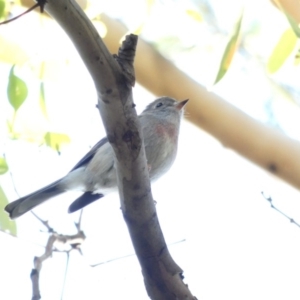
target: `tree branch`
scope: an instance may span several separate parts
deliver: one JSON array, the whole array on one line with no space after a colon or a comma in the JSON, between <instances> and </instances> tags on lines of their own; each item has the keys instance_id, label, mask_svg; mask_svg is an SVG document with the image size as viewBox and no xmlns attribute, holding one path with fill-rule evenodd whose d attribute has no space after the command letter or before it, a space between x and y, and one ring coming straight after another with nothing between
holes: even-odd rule
<instances>
[{"instance_id":1,"label":"tree branch","mask_svg":"<svg viewBox=\"0 0 300 300\"><path fill-rule=\"evenodd\" d=\"M265 196L267 195L262 191L261 193L264 198L270 203L271 208L272 208L286 218L291 222L289 223L292 223L299 227L300 229L300 224L294 220L294 219L290 217L285 213L281 210L276 207L273 203L273 198L269 196Z\"/></svg>"},{"instance_id":2,"label":"tree branch","mask_svg":"<svg viewBox=\"0 0 300 300\"><path fill-rule=\"evenodd\" d=\"M183 99L187 97L191 100L187 108L188 118L192 123L208 132L222 143L226 147L233 149L238 153L269 172L281 178L298 189L300 188L300 161L294 158L298 157L300 150L300 145L299 141L292 139L285 134L251 117L219 96L209 91L203 86L192 79L159 53L150 45L140 39L135 63L136 69L136 74L138 82L151 92L157 95L167 95L179 99ZM113 36L109 34L103 39L112 52L117 48L119 39L125 34L127 29L121 23L102 14L101 19L108 28L108 33L114 32ZM300 22L300 10L298 10L299 18L295 18L296 22ZM280 0L282 5L289 1ZM290 7L283 7L287 9Z\"/></svg>"},{"instance_id":3,"label":"tree branch","mask_svg":"<svg viewBox=\"0 0 300 300\"><path fill-rule=\"evenodd\" d=\"M79 218L79 222L75 225L77 229L77 233L74 235L65 235L59 234L49 225L48 221L43 220L33 212L32 213L47 229L50 234L46 245L44 254L38 257L34 257L34 267L31 272L30 276L32 283L32 300L37 300L41 299L39 284L39 277L43 262L52 256L53 251L55 251L54 244L58 242L64 244L70 245L70 249L67 251L69 252L75 249L81 253L81 249L80 247L84 240L85 240L85 236L84 232L80 228L81 214Z\"/></svg>"},{"instance_id":4,"label":"tree branch","mask_svg":"<svg viewBox=\"0 0 300 300\"><path fill-rule=\"evenodd\" d=\"M136 113L133 102L131 87L134 83L133 60L136 45L133 34L125 40L118 57L110 55L103 42L90 21L74 0L49 0L45 7L46 11L58 22L70 37L82 58L94 81L98 96L98 106L106 131L107 137L113 148L116 156L116 165L118 177L118 183L122 212L128 227L135 250L142 268L146 288L149 296L153 299L195 299L183 282L181 277L182 271L173 260L168 251L158 220L152 196L143 142Z\"/></svg>"},{"instance_id":5,"label":"tree branch","mask_svg":"<svg viewBox=\"0 0 300 300\"><path fill-rule=\"evenodd\" d=\"M300 143L281 132L262 123L252 118L242 111L215 94L209 91L203 86L196 82L156 51L153 47L143 40L140 39L135 64L136 70L136 75L138 82L151 92L157 95L167 95L179 99L183 99L188 97L192 100L187 108L187 112L189 115L189 120L197 126L205 130L221 142L225 146L235 151L259 166L284 180L298 189L300 188L300 161L293 159L299 155L300 147ZM116 52L119 46L119 40L128 32L127 28L118 21L111 18L104 14L101 14L101 20L106 25L108 33L104 39L104 41L111 52ZM283 8L300 24L300 13L298 0L279 0ZM28 6L28 0L22 0L21 2Z\"/></svg>"}]
</instances>

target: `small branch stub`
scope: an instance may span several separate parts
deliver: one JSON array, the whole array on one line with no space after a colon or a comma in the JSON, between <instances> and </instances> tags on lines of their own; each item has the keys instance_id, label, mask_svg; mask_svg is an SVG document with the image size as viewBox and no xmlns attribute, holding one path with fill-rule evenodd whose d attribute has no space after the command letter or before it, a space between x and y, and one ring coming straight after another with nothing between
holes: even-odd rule
<instances>
[{"instance_id":1,"label":"small branch stub","mask_svg":"<svg viewBox=\"0 0 300 300\"><path fill-rule=\"evenodd\" d=\"M114 150L119 192L123 214L126 210L125 218L136 253L141 265L148 294L154 300L178 299L193 300L195 299L182 280L181 275L182 271L173 260L168 251L158 220L153 201L143 140L141 133L140 123L134 108L132 93L132 87L135 83L135 75L133 64L137 42L137 36L132 34L127 36L119 50L117 55L112 56L104 44L101 38L90 21L74 0L47 0L46 10L63 28L73 42L91 75L95 84L98 97L98 105L108 140ZM102 59L95 61L94 57Z\"/></svg>"},{"instance_id":2,"label":"small branch stub","mask_svg":"<svg viewBox=\"0 0 300 300\"><path fill-rule=\"evenodd\" d=\"M134 66L133 66L136 49L138 38L138 36L133 34L129 34L131 35L126 35L125 39L123 42L121 47L119 48L118 55L114 54L113 56L119 64L121 66L123 73L126 78L128 82L129 87L133 87L135 84L135 75Z\"/></svg>"}]
</instances>

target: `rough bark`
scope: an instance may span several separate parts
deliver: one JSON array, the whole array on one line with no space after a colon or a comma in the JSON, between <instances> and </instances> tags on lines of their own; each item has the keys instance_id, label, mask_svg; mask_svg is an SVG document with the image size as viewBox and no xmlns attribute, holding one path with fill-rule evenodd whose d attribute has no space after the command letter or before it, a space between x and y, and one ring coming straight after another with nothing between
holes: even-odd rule
<instances>
[{"instance_id":1,"label":"rough bark","mask_svg":"<svg viewBox=\"0 0 300 300\"><path fill-rule=\"evenodd\" d=\"M195 299L181 279L182 271L178 265L174 262L169 253L160 227L151 193L151 189L146 162L144 148L137 117L133 102L131 87L134 83L134 75L132 66L135 49L134 36L129 36L122 46L117 57L111 56L92 24L74 0L48 0L45 9L62 27L73 42L93 78L98 95L98 105L108 139L114 150L117 160L118 185L123 215L128 227L136 253L142 268L146 288L149 296L153 299Z\"/></svg>"}]
</instances>

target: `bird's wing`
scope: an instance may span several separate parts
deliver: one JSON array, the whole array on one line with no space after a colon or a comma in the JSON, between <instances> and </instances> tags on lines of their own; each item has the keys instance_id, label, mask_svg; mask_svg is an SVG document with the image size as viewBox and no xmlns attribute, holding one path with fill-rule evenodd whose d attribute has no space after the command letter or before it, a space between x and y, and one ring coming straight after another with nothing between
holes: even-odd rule
<instances>
[{"instance_id":1,"label":"bird's wing","mask_svg":"<svg viewBox=\"0 0 300 300\"><path fill-rule=\"evenodd\" d=\"M72 203L69 207L68 212L71 213L72 213L81 209L104 196L103 194L94 194L91 192L86 192L83 194L73 202Z\"/></svg>"},{"instance_id":2,"label":"bird's wing","mask_svg":"<svg viewBox=\"0 0 300 300\"><path fill-rule=\"evenodd\" d=\"M72 168L70 172L74 171L74 170L87 164L94 156L98 149L106 143L108 142L107 137L105 137L102 139L94 145L88 153Z\"/></svg>"}]
</instances>

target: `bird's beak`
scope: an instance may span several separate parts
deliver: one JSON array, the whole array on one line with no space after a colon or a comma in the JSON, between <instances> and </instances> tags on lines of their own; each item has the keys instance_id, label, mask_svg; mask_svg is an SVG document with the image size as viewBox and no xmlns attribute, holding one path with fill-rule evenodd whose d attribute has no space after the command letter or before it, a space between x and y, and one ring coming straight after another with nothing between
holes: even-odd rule
<instances>
[{"instance_id":1,"label":"bird's beak","mask_svg":"<svg viewBox=\"0 0 300 300\"><path fill-rule=\"evenodd\" d=\"M189 100L190 99L186 99L186 100L181 101L175 104L176 108L179 110L181 110L186 104Z\"/></svg>"}]
</instances>

